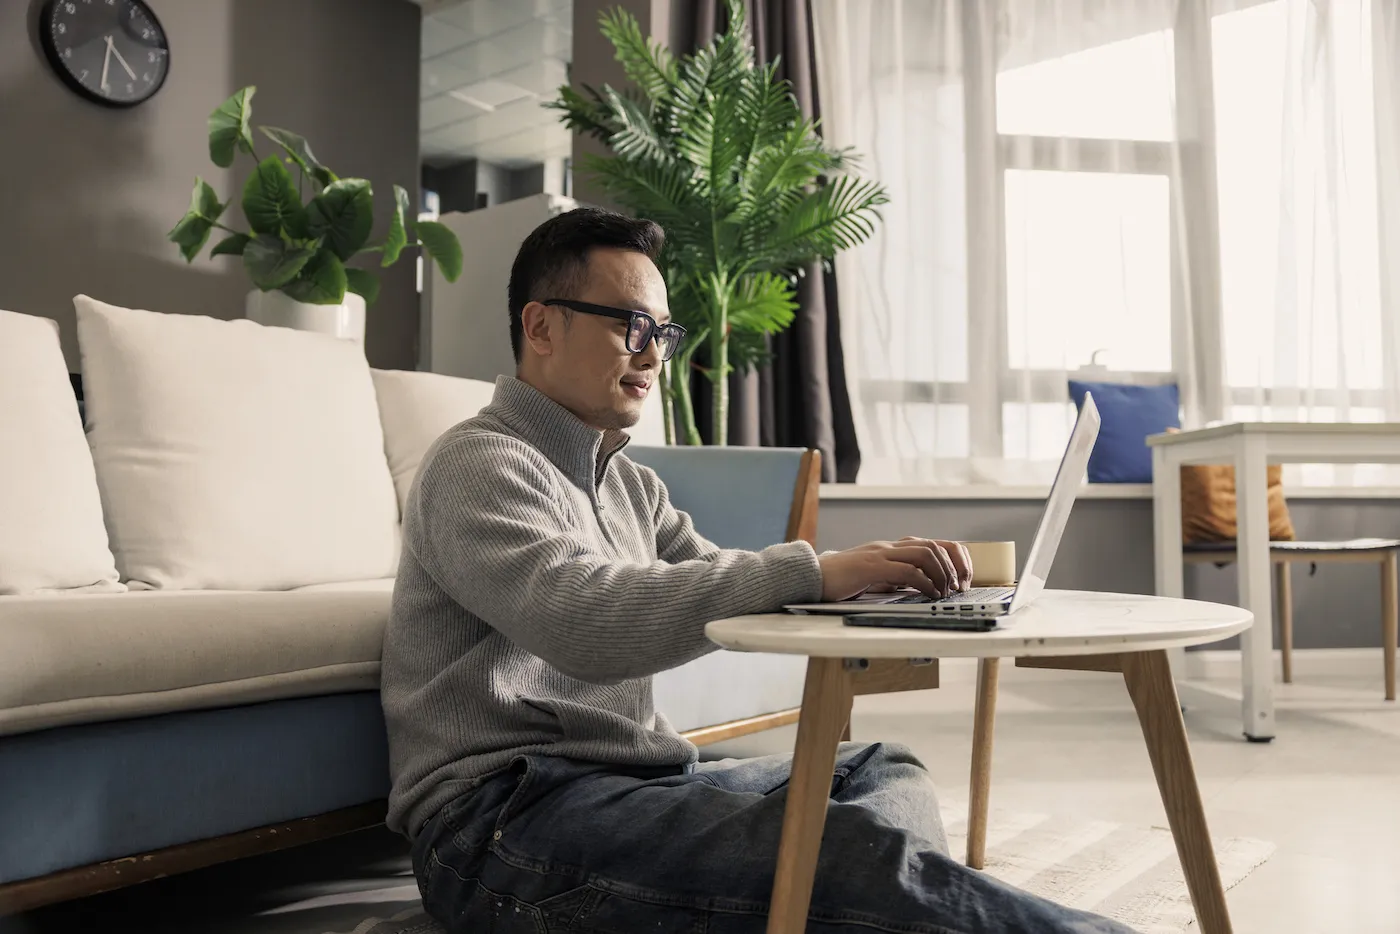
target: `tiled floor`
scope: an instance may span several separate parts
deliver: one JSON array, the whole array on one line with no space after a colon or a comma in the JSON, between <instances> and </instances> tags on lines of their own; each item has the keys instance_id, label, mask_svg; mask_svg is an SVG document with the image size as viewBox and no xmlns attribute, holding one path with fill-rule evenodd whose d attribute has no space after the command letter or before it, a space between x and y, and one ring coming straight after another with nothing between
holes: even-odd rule
<instances>
[{"instance_id":1,"label":"tiled floor","mask_svg":"<svg viewBox=\"0 0 1400 934\"><path fill-rule=\"evenodd\" d=\"M1374 680L1311 677L1304 683L1279 687L1279 738L1271 744L1246 744L1238 733L1238 704L1223 681L1186 693L1188 727L1213 834L1263 838L1279 845L1275 855L1228 895L1237 933L1251 934L1397 934L1400 930L1400 706L1381 701L1378 658ZM1134 715L1121 681L1114 676L1012 671L1004 676L997 719L993 806L1160 826L1165 820ZM376 832L214 869L0 921L0 932L104 931L322 934L321 917L314 911L286 915L261 913L321 893L349 891L404 869L403 847L395 838ZM856 739L889 739L909 744L920 754L942 787L966 795L972 688L963 671L949 670L940 691L860 698L853 718ZM751 755L790 750L795 731L789 728L710 747L708 754Z\"/></svg>"}]
</instances>

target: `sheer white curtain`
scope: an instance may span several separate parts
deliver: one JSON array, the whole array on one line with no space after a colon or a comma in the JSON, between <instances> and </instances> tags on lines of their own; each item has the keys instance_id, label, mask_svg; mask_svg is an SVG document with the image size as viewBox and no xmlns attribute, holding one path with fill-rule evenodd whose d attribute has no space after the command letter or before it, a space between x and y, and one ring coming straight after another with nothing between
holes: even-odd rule
<instances>
[{"instance_id":1,"label":"sheer white curtain","mask_svg":"<svg viewBox=\"0 0 1400 934\"><path fill-rule=\"evenodd\" d=\"M1393 136L1398 115L1379 88L1375 64L1395 55L1394 38L1376 24L1394 15L1395 3L1366 0L1276 0L1224 9L1214 22L1224 332L1230 420L1379 421L1400 418L1400 374L1393 351L1394 298L1383 302L1380 193L1395 198L1396 160L1378 160L1378 131ZM1293 483L1382 483L1394 476L1391 468L1308 465L1291 470Z\"/></svg>"},{"instance_id":2,"label":"sheer white curtain","mask_svg":"<svg viewBox=\"0 0 1400 934\"><path fill-rule=\"evenodd\" d=\"M1071 377L1180 385L1187 426L1223 419L1369 420L1400 417L1400 345L1388 296L1400 296L1400 273L1380 259L1383 228L1400 245L1400 209L1385 213L1386 194L1400 191L1400 136L1394 129L1400 70L1389 61L1397 26L1394 0L1374 9L1366 0L813 0L824 133L866 155L862 170L887 184L893 197L876 238L839 259L849 374L863 454L862 484L1039 483L1049 479L1073 417L1065 383ZM1322 466L1306 475L1314 482L1377 482L1364 467L1346 476Z\"/></svg>"}]
</instances>

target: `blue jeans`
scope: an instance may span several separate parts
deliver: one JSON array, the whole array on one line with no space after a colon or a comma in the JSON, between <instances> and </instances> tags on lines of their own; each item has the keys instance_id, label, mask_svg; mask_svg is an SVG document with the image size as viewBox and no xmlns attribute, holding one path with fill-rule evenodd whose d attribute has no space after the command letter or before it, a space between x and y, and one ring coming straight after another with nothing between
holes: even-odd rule
<instances>
[{"instance_id":1,"label":"blue jeans","mask_svg":"<svg viewBox=\"0 0 1400 934\"><path fill-rule=\"evenodd\" d=\"M520 756L508 769L479 780L476 787L451 802L423 828L413 844L413 865L426 910L455 934L553 934L557 932L606 932L610 934L762 934L765 928L790 768L790 755L662 769L629 769L541 756ZM974 934L1132 933L1121 924L1058 905L1009 887L950 858L931 779L909 750L899 745L845 743L839 749L807 929L826 934Z\"/></svg>"}]
</instances>

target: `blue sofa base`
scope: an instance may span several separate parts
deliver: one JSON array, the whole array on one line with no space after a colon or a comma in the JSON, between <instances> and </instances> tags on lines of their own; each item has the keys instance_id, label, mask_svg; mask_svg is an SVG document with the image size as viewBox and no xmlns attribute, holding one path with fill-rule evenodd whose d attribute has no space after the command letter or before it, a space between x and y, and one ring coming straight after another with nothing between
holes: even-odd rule
<instances>
[{"instance_id":1,"label":"blue sofa base","mask_svg":"<svg viewBox=\"0 0 1400 934\"><path fill-rule=\"evenodd\" d=\"M390 789L387 748L378 691L364 691L58 728L0 738L0 886L69 869L335 811L384 799Z\"/></svg>"}]
</instances>

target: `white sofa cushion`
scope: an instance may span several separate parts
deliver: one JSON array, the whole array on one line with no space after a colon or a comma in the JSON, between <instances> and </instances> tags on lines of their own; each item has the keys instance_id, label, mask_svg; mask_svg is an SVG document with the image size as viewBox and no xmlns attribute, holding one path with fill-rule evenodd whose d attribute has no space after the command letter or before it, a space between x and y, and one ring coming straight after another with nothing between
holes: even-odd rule
<instances>
[{"instance_id":1,"label":"white sofa cushion","mask_svg":"<svg viewBox=\"0 0 1400 934\"><path fill-rule=\"evenodd\" d=\"M49 319L0 310L0 445L0 594L22 594L55 590L124 591L119 582L105 527L93 465L55 323Z\"/></svg>"},{"instance_id":2,"label":"white sofa cushion","mask_svg":"<svg viewBox=\"0 0 1400 934\"><path fill-rule=\"evenodd\" d=\"M372 381L362 348L353 342L240 320L128 310L80 296L75 298L91 447L113 552L121 575L134 589L275 590L317 583L385 577L395 572L398 546L398 514Z\"/></svg>"},{"instance_id":3,"label":"white sofa cushion","mask_svg":"<svg viewBox=\"0 0 1400 934\"><path fill-rule=\"evenodd\" d=\"M391 594L382 581L365 581L358 586L340 585L331 592L136 592L102 595L13 596L0 599L0 735L75 724L349 691L378 689L383 630L388 618Z\"/></svg>"},{"instance_id":4,"label":"white sofa cushion","mask_svg":"<svg viewBox=\"0 0 1400 934\"><path fill-rule=\"evenodd\" d=\"M475 415L490 402L494 393L494 383L425 372L386 370L372 370L384 435L385 452L396 490L400 511L405 507L411 486L424 455L435 440L454 425Z\"/></svg>"}]
</instances>

